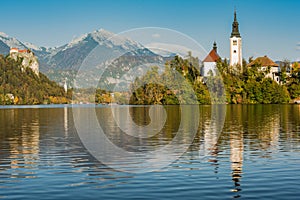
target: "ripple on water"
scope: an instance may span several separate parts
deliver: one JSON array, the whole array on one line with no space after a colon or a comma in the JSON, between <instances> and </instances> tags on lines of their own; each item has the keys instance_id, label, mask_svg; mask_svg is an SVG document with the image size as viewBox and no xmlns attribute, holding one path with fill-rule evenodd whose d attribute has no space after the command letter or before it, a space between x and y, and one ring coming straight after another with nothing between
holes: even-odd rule
<instances>
[{"instance_id":1,"label":"ripple on water","mask_svg":"<svg viewBox=\"0 0 300 200\"><path fill-rule=\"evenodd\" d=\"M0 109L0 139L0 198L7 199L133 199L230 199L234 198L249 199L297 199L300 195L300 175L299 171L300 161L300 154L299 111L293 107L281 107L276 105L263 107L259 106L252 106L242 107L229 105L221 138L215 138L214 130L210 125L210 106L201 109L202 121L197 135L188 151L173 163L162 169L149 173L129 173L117 171L102 164L90 155L79 140L73 123L71 109L59 108L45 108ZM130 137L123 141L125 136L117 129L107 109L98 111L104 119L103 123L110 139L121 147L126 146L136 150L147 151L150 147L159 148L173 139L172 131L178 127L179 119L175 116L170 115L164 132L157 135L147 141L142 141L131 143ZM148 123L148 117L144 118L143 109L138 108L133 113L139 122ZM120 161L120 165L130 168L128 163ZM188 130L190 126L187 119L184 127ZM182 139L188 139L188 133ZM166 112L171 112L172 107ZM139 166L144 167L144 163Z\"/></svg>"}]
</instances>

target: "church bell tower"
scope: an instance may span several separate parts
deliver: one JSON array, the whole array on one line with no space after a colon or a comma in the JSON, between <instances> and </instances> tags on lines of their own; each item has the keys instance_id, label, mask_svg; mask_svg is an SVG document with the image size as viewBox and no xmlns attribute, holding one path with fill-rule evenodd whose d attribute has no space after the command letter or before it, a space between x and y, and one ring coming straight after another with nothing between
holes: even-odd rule
<instances>
[{"instance_id":1,"label":"church bell tower","mask_svg":"<svg viewBox=\"0 0 300 200\"><path fill-rule=\"evenodd\" d=\"M236 11L234 11L234 21L232 25L232 30L230 40L230 66L235 66L240 65L242 70L242 40L239 31L239 24L237 20Z\"/></svg>"}]
</instances>

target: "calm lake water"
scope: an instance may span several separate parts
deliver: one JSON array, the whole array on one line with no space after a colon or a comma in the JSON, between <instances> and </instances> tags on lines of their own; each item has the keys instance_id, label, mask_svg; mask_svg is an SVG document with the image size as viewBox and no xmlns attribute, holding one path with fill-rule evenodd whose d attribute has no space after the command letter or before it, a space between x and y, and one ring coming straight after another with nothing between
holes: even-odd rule
<instances>
[{"instance_id":1,"label":"calm lake water","mask_svg":"<svg viewBox=\"0 0 300 200\"><path fill-rule=\"evenodd\" d=\"M300 199L300 105L228 105L217 111L224 113L224 125L221 116L215 114L212 106L166 106L164 112L167 116L160 130L153 128L153 136L147 138L135 137L124 132L128 131L134 134L142 130L131 130L132 125L126 118L122 122L126 130L121 130L114 119L115 114L122 116L127 109L136 126L144 128L151 123L149 107L129 107L125 106L117 107L76 107L77 114L82 115L90 110L95 111L99 123L106 135L113 144L127 151L141 153L154 151L170 143L179 133L181 141L194 141L181 156L178 144L179 158L165 167L146 173L133 173L116 170L96 159L93 155L84 145L74 123L74 108L61 106L51 107L47 106L25 107L0 107L0 199L180 199ZM132 169L145 168L144 163L137 160L134 167L120 158L120 163L117 159L115 164ZM152 120L164 121L158 111ZM89 117L84 116L82 120L90 121ZM198 116L195 115L197 109L199 109ZM163 158L155 161L163 162ZM173 146L175 153L177 147Z\"/></svg>"}]
</instances>

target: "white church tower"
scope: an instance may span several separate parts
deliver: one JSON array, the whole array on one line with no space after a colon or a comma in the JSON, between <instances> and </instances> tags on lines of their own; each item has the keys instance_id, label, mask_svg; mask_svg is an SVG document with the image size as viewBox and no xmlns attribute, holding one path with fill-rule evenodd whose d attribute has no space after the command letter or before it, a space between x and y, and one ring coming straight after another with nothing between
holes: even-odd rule
<instances>
[{"instance_id":1,"label":"white church tower","mask_svg":"<svg viewBox=\"0 0 300 200\"><path fill-rule=\"evenodd\" d=\"M63 85L65 93L67 93L68 89L67 84L67 78L65 78L64 83L64 87Z\"/></svg>"},{"instance_id":2,"label":"white church tower","mask_svg":"<svg viewBox=\"0 0 300 200\"><path fill-rule=\"evenodd\" d=\"M234 13L234 21L232 25L232 31L230 39L230 66L235 66L240 65L242 70L242 40L239 31L239 24L237 20L236 14L236 10Z\"/></svg>"}]
</instances>

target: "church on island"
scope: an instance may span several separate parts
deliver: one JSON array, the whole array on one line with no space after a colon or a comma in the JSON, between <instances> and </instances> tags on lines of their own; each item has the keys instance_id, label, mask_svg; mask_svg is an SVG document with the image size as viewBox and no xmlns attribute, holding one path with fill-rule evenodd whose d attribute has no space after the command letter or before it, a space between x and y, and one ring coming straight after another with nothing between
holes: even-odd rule
<instances>
[{"instance_id":1,"label":"church on island","mask_svg":"<svg viewBox=\"0 0 300 200\"><path fill-rule=\"evenodd\" d=\"M280 82L280 69L279 65L266 56L260 57L257 58L246 66L243 66L242 47L242 39L241 35L239 31L239 24L237 18L237 14L234 10L234 20L232 24L232 30L230 38L229 37L230 43L230 52L229 65L237 71L243 71L243 67L251 67L255 65L259 65L261 66L260 70L265 71L270 70L266 73L266 77L268 77L275 81L279 84ZM212 76L216 74L217 65L217 61L221 59L221 58L217 52L217 45L215 41L213 44L213 48L205 58L202 62L202 66L201 75L205 78L209 76Z\"/></svg>"}]
</instances>

